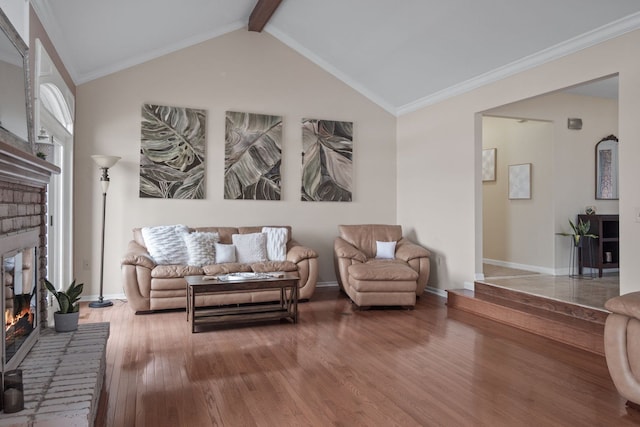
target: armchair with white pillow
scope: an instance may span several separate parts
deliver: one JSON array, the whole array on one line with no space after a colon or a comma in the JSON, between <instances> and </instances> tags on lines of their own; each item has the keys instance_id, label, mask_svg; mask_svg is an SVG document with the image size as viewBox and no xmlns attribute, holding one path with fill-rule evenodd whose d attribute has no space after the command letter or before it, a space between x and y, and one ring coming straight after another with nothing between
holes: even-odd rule
<instances>
[{"instance_id":1,"label":"armchair with white pillow","mask_svg":"<svg viewBox=\"0 0 640 427\"><path fill-rule=\"evenodd\" d=\"M341 288L358 307L383 306L415 307L416 297L423 293L427 283L430 270L430 251L403 237L401 225L363 224L365 225L339 225L339 235L334 242L334 265L338 282Z\"/></svg>"}]
</instances>

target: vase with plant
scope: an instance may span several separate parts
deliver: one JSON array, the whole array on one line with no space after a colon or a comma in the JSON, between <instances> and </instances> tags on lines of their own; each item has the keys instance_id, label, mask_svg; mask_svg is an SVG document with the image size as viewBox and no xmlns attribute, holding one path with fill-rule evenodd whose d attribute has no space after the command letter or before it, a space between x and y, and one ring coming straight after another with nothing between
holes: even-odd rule
<instances>
[{"instance_id":1,"label":"vase with plant","mask_svg":"<svg viewBox=\"0 0 640 427\"><path fill-rule=\"evenodd\" d=\"M80 296L83 290L83 284L76 284L75 278L66 290L57 290L53 284L46 279L44 279L45 286L50 293L55 297L60 309L54 313L55 330L58 332L67 332L76 330L78 325L79 315L79 304Z\"/></svg>"},{"instance_id":2,"label":"vase with plant","mask_svg":"<svg viewBox=\"0 0 640 427\"><path fill-rule=\"evenodd\" d=\"M575 247L581 246L585 238L598 238L598 236L594 234L590 234L589 231L591 227L590 221L583 222L581 218L576 225L570 218L569 223L572 230L571 234L562 232L557 234L565 236L571 236L573 239L573 243Z\"/></svg>"}]
</instances>

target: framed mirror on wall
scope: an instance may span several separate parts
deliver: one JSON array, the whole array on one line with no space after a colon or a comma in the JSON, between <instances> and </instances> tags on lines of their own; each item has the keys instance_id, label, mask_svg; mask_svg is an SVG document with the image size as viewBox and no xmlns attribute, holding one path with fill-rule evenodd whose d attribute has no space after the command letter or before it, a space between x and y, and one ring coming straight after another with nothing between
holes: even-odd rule
<instances>
[{"instance_id":1,"label":"framed mirror on wall","mask_svg":"<svg viewBox=\"0 0 640 427\"><path fill-rule=\"evenodd\" d=\"M34 141L33 135L32 106L30 93L28 48L0 8L0 137L0 141L32 154L34 153L33 147Z\"/></svg>"},{"instance_id":2,"label":"framed mirror on wall","mask_svg":"<svg viewBox=\"0 0 640 427\"><path fill-rule=\"evenodd\" d=\"M600 140L595 146L596 178L596 193L595 198L601 200L616 200L619 198L618 191L618 138L612 134Z\"/></svg>"}]
</instances>

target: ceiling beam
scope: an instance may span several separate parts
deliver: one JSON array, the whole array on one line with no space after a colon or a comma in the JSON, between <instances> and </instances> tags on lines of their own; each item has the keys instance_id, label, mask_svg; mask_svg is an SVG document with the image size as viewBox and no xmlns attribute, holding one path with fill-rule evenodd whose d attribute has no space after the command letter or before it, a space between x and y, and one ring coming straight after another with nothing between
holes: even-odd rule
<instances>
[{"instance_id":1,"label":"ceiling beam","mask_svg":"<svg viewBox=\"0 0 640 427\"><path fill-rule=\"evenodd\" d=\"M273 14L280 4L282 0L258 0L258 1L251 14L249 20L248 29L249 31L262 32L265 26Z\"/></svg>"}]
</instances>

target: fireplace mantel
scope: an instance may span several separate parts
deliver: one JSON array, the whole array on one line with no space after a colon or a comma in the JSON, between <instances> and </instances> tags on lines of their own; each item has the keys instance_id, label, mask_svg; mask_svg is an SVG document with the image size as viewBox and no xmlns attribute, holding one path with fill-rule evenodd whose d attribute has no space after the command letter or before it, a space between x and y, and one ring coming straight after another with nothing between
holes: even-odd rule
<instances>
[{"instance_id":1,"label":"fireplace mantel","mask_svg":"<svg viewBox=\"0 0 640 427\"><path fill-rule=\"evenodd\" d=\"M45 186L49 183L51 175L60 173L60 168L31 154L18 149L10 145L0 141L0 181L11 182L19 184L28 185L39 187Z\"/></svg>"}]
</instances>

